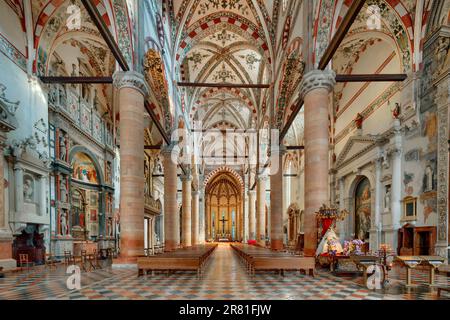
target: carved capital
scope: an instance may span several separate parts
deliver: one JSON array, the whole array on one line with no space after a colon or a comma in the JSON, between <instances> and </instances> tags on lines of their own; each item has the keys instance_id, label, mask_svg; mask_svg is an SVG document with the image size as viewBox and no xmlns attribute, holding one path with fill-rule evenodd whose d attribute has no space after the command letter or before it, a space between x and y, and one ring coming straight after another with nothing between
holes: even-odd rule
<instances>
[{"instance_id":1,"label":"carved capital","mask_svg":"<svg viewBox=\"0 0 450 320\"><path fill-rule=\"evenodd\" d=\"M336 84L336 79L335 81L336 76L335 72L331 70L324 71L320 70L313 70L308 73L304 75L301 85L301 96L304 98L306 94L315 89L323 88L331 92Z\"/></svg>"},{"instance_id":2,"label":"carved capital","mask_svg":"<svg viewBox=\"0 0 450 320\"><path fill-rule=\"evenodd\" d=\"M137 90L141 92L144 97L147 97L149 94L149 88L145 79L143 75L134 71L129 71L125 72L122 71L114 73L113 77L113 81L114 85L117 89L128 88L132 88Z\"/></svg>"},{"instance_id":3,"label":"carved capital","mask_svg":"<svg viewBox=\"0 0 450 320\"><path fill-rule=\"evenodd\" d=\"M249 198L251 196L255 197L256 195L256 191L254 190L249 190L248 193Z\"/></svg>"},{"instance_id":4,"label":"carved capital","mask_svg":"<svg viewBox=\"0 0 450 320\"><path fill-rule=\"evenodd\" d=\"M184 182L192 182L193 178L189 171L187 171L186 174L181 176L181 181Z\"/></svg>"}]
</instances>

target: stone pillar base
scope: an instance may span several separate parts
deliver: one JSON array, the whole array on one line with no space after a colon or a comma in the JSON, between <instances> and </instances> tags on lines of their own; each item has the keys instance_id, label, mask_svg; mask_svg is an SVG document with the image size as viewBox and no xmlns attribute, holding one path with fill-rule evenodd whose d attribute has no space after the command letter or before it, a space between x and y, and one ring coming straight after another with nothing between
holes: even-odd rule
<instances>
[{"instance_id":1,"label":"stone pillar base","mask_svg":"<svg viewBox=\"0 0 450 320\"><path fill-rule=\"evenodd\" d=\"M165 243L165 251L168 252L173 251L178 249L179 247L178 243L175 241L170 240L166 240Z\"/></svg>"},{"instance_id":2,"label":"stone pillar base","mask_svg":"<svg viewBox=\"0 0 450 320\"><path fill-rule=\"evenodd\" d=\"M283 240L281 239L272 239L271 242L271 249L274 250L280 251L284 249Z\"/></svg>"},{"instance_id":3,"label":"stone pillar base","mask_svg":"<svg viewBox=\"0 0 450 320\"><path fill-rule=\"evenodd\" d=\"M2 267L4 271L10 270L13 269L17 267L17 262L12 257L12 238L6 237L8 238L4 238L0 239L0 267Z\"/></svg>"}]
</instances>

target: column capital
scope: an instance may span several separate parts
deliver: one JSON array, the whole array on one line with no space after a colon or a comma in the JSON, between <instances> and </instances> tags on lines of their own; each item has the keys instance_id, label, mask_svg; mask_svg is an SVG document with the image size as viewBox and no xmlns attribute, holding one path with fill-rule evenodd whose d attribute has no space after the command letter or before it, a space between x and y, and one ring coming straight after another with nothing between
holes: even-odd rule
<instances>
[{"instance_id":1,"label":"column capital","mask_svg":"<svg viewBox=\"0 0 450 320\"><path fill-rule=\"evenodd\" d=\"M272 149L272 147L270 150L271 156L284 156L287 152L287 147L283 145L279 145L277 149L276 147Z\"/></svg>"},{"instance_id":2,"label":"column capital","mask_svg":"<svg viewBox=\"0 0 450 320\"><path fill-rule=\"evenodd\" d=\"M335 81L336 75L333 70L324 70L326 71L318 70L312 70L303 76L303 79L301 85L301 96L304 98L306 94L307 94L312 90L322 88L327 89L330 93L336 84L336 79Z\"/></svg>"},{"instance_id":3,"label":"column capital","mask_svg":"<svg viewBox=\"0 0 450 320\"><path fill-rule=\"evenodd\" d=\"M192 176L189 172L187 173L186 174L181 176L181 181L186 182L192 182L193 177Z\"/></svg>"},{"instance_id":4,"label":"column capital","mask_svg":"<svg viewBox=\"0 0 450 320\"><path fill-rule=\"evenodd\" d=\"M149 88L144 76L138 72L132 71L119 71L114 73L113 78L113 82L114 86L118 89L127 88L132 88L137 90L141 92L144 97L147 97L149 94Z\"/></svg>"},{"instance_id":5,"label":"column capital","mask_svg":"<svg viewBox=\"0 0 450 320\"><path fill-rule=\"evenodd\" d=\"M256 191L254 190L250 190L247 192L248 196L255 196L256 195Z\"/></svg>"},{"instance_id":6,"label":"column capital","mask_svg":"<svg viewBox=\"0 0 450 320\"><path fill-rule=\"evenodd\" d=\"M161 154L163 157L170 156L173 154L176 156L174 157L178 157L179 153L179 149L175 148L177 145L177 143L173 142L168 145L164 146L161 150Z\"/></svg>"},{"instance_id":7,"label":"column capital","mask_svg":"<svg viewBox=\"0 0 450 320\"><path fill-rule=\"evenodd\" d=\"M200 195L200 191L196 190L195 190L193 191L192 192L192 196L194 197L195 196L196 197Z\"/></svg>"},{"instance_id":8,"label":"column capital","mask_svg":"<svg viewBox=\"0 0 450 320\"><path fill-rule=\"evenodd\" d=\"M269 178L267 174L259 174L256 179L258 180L256 181L259 181L264 182L268 180Z\"/></svg>"}]
</instances>

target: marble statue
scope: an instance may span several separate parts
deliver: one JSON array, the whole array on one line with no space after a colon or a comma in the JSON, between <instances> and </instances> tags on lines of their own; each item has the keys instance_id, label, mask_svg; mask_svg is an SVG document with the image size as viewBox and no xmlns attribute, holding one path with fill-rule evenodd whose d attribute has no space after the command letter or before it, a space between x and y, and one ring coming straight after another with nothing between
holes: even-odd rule
<instances>
[{"instance_id":1,"label":"marble statue","mask_svg":"<svg viewBox=\"0 0 450 320\"><path fill-rule=\"evenodd\" d=\"M25 184L24 182L23 192L25 201L30 202L34 201L33 200L33 196L34 192L33 190L32 183L31 179L26 179Z\"/></svg>"},{"instance_id":2,"label":"marble statue","mask_svg":"<svg viewBox=\"0 0 450 320\"><path fill-rule=\"evenodd\" d=\"M60 220L61 226L61 235L65 236L68 235L68 228L67 217L67 213L64 209L61 214Z\"/></svg>"},{"instance_id":3,"label":"marble statue","mask_svg":"<svg viewBox=\"0 0 450 320\"><path fill-rule=\"evenodd\" d=\"M391 190L389 186L387 186L386 189L385 197L384 202L384 209L387 210L390 208L391 198Z\"/></svg>"},{"instance_id":4,"label":"marble statue","mask_svg":"<svg viewBox=\"0 0 450 320\"><path fill-rule=\"evenodd\" d=\"M63 202L67 202L67 190L66 181L63 176L60 176L60 182L61 180L60 187L60 196L61 194L60 200Z\"/></svg>"},{"instance_id":5,"label":"marble statue","mask_svg":"<svg viewBox=\"0 0 450 320\"><path fill-rule=\"evenodd\" d=\"M431 167L432 166L427 166L425 170L425 192L430 191L431 191L434 189L433 186L433 171Z\"/></svg>"},{"instance_id":6,"label":"marble statue","mask_svg":"<svg viewBox=\"0 0 450 320\"><path fill-rule=\"evenodd\" d=\"M60 139L59 145L60 155L60 160L67 162L67 153L66 138L64 134L61 134Z\"/></svg>"}]
</instances>

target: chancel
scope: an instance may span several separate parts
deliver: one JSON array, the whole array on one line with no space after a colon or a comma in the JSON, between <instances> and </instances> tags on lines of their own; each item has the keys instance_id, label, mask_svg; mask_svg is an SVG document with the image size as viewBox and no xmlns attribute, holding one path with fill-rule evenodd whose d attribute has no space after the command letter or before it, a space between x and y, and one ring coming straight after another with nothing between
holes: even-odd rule
<instances>
[{"instance_id":1,"label":"chancel","mask_svg":"<svg viewBox=\"0 0 450 320\"><path fill-rule=\"evenodd\" d=\"M159 0L0 0L0 278L0 299L142 299L198 300L406 299L449 299L449 174L450 0ZM212 316L212 309L186 304L178 314ZM74 279L80 276L82 287L66 286L68 274Z\"/></svg>"}]
</instances>

